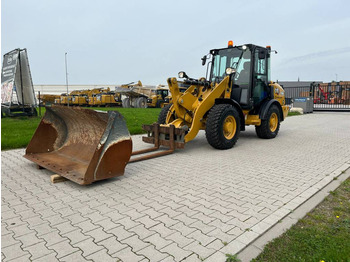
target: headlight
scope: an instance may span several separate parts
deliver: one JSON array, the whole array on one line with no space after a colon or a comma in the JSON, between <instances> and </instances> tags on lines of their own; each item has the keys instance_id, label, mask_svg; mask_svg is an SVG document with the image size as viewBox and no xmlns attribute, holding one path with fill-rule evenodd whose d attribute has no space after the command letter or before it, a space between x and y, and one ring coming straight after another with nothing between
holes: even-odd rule
<instances>
[{"instance_id":1,"label":"headlight","mask_svg":"<svg viewBox=\"0 0 350 262\"><path fill-rule=\"evenodd\" d=\"M230 67L226 68L226 74L229 75L230 75L236 72L237 71L233 68Z\"/></svg>"}]
</instances>

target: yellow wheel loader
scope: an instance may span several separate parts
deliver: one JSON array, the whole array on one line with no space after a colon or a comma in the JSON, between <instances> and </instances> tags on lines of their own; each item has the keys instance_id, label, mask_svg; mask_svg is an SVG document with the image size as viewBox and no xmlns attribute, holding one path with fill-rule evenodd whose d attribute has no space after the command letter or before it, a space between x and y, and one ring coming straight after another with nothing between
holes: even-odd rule
<instances>
[{"instance_id":1,"label":"yellow wheel loader","mask_svg":"<svg viewBox=\"0 0 350 262\"><path fill-rule=\"evenodd\" d=\"M95 181L122 175L127 163L138 161L173 153L176 148L184 148L185 144L194 139L200 130L205 130L207 140L210 145L218 149L228 149L233 147L238 140L240 132L245 130L245 125L255 125L257 136L266 139L275 138L279 131L281 121L287 116L289 108L285 105L285 97L283 88L276 83L270 82L270 62L271 48L258 46L252 44L233 46L231 40L227 48L213 49L201 59L204 66L207 60L211 60L207 65L207 78L194 79L187 76L185 72L179 72L180 83L175 77L167 80L172 97L171 103L164 107L159 115L158 122L152 125L143 125L143 129L147 132L147 136L143 137L144 142L154 144L151 148L132 152L132 142L124 120L117 111L105 113L85 109L56 106L47 109L46 113L27 148L25 157L36 163L40 166L51 170L79 184L89 184ZM180 92L180 86L189 86L184 92ZM161 146L169 148L161 151ZM138 157L134 155L146 154Z\"/></svg>"},{"instance_id":2,"label":"yellow wheel loader","mask_svg":"<svg viewBox=\"0 0 350 262\"><path fill-rule=\"evenodd\" d=\"M169 94L169 89L163 88L157 88L156 93L155 95L151 95L147 100L147 107L154 108L162 108L164 107L165 99Z\"/></svg>"}]
</instances>

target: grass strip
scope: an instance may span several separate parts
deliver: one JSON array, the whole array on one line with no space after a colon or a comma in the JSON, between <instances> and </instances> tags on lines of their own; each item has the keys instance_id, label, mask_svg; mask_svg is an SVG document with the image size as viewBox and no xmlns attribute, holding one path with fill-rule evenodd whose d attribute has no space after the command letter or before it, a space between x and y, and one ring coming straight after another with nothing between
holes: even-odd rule
<instances>
[{"instance_id":1,"label":"grass strip","mask_svg":"<svg viewBox=\"0 0 350 262\"><path fill-rule=\"evenodd\" d=\"M265 246L264 250L257 258L252 260L253 262L270 261L279 261L292 262L296 261L339 262L350 262L350 178L342 183L335 191L332 191L328 197L312 211L307 214L304 218L299 221L281 236L275 239Z\"/></svg>"},{"instance_id":2,"label":"grass strip","mask_svg":"<svg viewBox=\"0 0 350 262\"><path fill-rule=\"evenodd\" d=\"M41 120L41 117L33 117L17 116L19 117L5 118L1 118L1 150L13 149L26 147L33 135L35 131ZM142 124L151 124L157 121L158 115L161 109L157 108L88 108L102 111L115 110L120 112L124 117L130 133L131 135L145 133L142 129ZM42 116L45 112L45 108L41 108Z\"/></svg>"}]
</instances>

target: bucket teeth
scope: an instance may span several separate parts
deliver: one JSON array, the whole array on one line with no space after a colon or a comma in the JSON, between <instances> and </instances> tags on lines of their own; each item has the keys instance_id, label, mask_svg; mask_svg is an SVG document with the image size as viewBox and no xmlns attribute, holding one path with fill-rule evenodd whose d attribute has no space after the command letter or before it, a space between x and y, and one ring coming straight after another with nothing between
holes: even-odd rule
<instances>
[{"instance_id":1,"label":"bucket teeth","mask_svg":"<svg viewBox=\"0 0 350 262\"><path fill-rule=\"evenodd\" d=\"M89 184L96 181L123 175L126 165L130 158L132 150L132 143L130 135L125 122L121 114L117 111L103 112L98 112L87 109L57 106L46 107L46 112L26 150L25 157L39 165L79 184Z\"/></svg>"}]
</instances>

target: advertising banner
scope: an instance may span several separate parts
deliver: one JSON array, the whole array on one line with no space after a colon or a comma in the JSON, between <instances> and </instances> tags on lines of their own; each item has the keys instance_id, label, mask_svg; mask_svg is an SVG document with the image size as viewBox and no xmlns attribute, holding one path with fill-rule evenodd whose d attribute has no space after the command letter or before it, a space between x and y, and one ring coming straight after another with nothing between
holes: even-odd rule
<instances>
[{"instance_id":1,"label":"advertising banner","mask_svg":"<svg viewBox=\"0 0 350 262\"><path fill-rule=\"evenodd\" d=\"M18 58L20 50L16 49L4 55L2 71L1 78L1 103L11 103L14 86L16 71L18 62Z\"/></svg>"},{"instance_id":2,"label":"advertising banner","mask_svg":"<svg viewBox=\"0 0 350 262\"><path fill-rule=\"evenodd\" d=\"M4 55L2 71L1 78L1 103L5 105L17 104L20 105L36 106L36 100L29 65L28 57L26 49L16 49L10 52L9 52Z\"/></svg>"}]
</instances>

